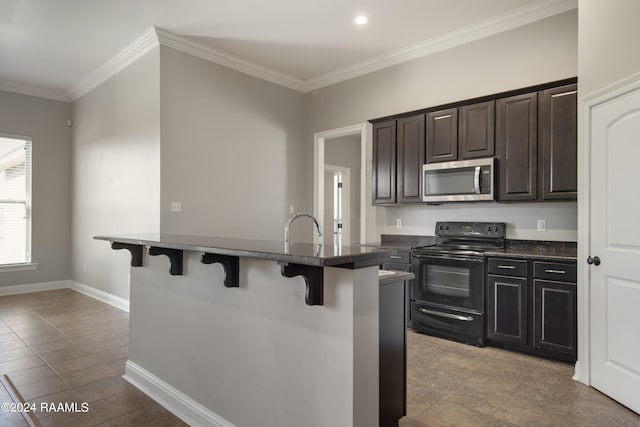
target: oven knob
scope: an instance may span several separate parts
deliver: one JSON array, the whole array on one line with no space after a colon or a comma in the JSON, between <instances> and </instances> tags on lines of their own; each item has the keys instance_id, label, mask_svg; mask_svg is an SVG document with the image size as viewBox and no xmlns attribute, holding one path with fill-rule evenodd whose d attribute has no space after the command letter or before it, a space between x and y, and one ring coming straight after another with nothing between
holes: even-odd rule
<instances>
[{"instance_id":1,"label":"oven knob","mask_svg":"<svg viewBox=\"0 0 640 427\"><path fill-rule=\"evenodd\" d=\"M488 232L491 232L492 231L492 227L490 225L488 228Z\"/></svg>"},{"instance_id":2,"label":"oven knob","mask_svg":"<svg viewBox=\"0 0 640 427\"><path fill-rule=\"evenodd\" d=\"M499 226L496 226L495 229L495 233L498 234L500 229L499 230Z\"/></svg>"},{"instance_id":3,"label":"oven knob","mask_svg":"<svg viewBox=\"0 0 640 427\"><path fill-rule=\"evenodd\" d=\"M446 230L448 231L449 230L449 226L446 226L445 229Z\"/></svg>"}]
</instances>

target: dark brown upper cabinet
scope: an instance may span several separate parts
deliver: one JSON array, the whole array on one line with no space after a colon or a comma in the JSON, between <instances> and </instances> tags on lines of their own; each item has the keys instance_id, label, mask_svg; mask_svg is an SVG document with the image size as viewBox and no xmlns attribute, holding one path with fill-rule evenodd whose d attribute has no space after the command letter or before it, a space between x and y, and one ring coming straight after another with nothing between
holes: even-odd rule
<instances>
[{"instance_id":1,"label":"dark brown upper cabinet","mask_svg":"<svg viewBox=\"0 0 640 427\"><path fill-rule=\"evenodd\" d=\"M373 204L392 204L396 203L396 120L390 120L373 124L373 140L372 167L373 171L372 182L372 190L373 188L372 201Z\"/></svg>"},{"instance_id":2,"label":"dark brown upper cabinet","mask_svg":"<svg viewBox=\"0 0 640 427\"><path fill-rule=\"evenodd\" d=\"M422 162L431 163L489 157L497 158L496 201L531 201L576 200L577 194L577 78L543 84L398 115L373 120L373 205L422 202Z\"/></svg>"},{"instance_id":3,"label":"dark brown upper cabinet","mask_svg":"<svg viewBox=\"0 0 640 427\"><path fill-rule=\"evenodd\" d=\"M539 148L540 172L539 181L541 200L577 199L577 85L573 84L549 89L540 92L539 121Z\"/></svg>"},{"instance_id":4,"label":"dark brown upper cabinet","mask_svg":"<svg viewBox=\"0 0 640 427\"><path fill-rule=\"evenodd\" d=\"M428 113L426 119L426 163L469 159L494 156L495 138L494 130L495 116L495 101L491 101Z\"/></svg>"},{"instance_id":5,"label":"dark brown upper cabinet","mask_svg":"<svg viewBox=\"0 0 640 427\"><path fill-rule=\"evenodd\" d=\"M468 159L494 156L495 138L494 128L495 116L495 100L466 106L459 108L459 159Z\"/></svg>"},{"instance_id":6,"label":"dark brown upper cabinet","mask_svg":"<svg viewBox=\"0 0 640 427\"><path fill-rule=\"evenodd\" d=\"M538 127L537 118L537 93L529 93L496 100L496 157L498 161L499 178L498 187L498 201L521 201L537 199L537 174L538 170L537 153L537 131Z\"/></svg>"},{"instance_id":7,"label":"dark brown upper cabinet","mask_svg":"<svg viewBox=\"0 0 640 427\"><path fill-rule=\"evenodd\" d=\"M421 114L419 115L397 120L397 203L413 203L422 202L422 180L421 178L422 168L425 158L425 115Z\"/></svg>"},{"instance_id":8,"label":"dark brown upper cabinet","mask_svg":"<svg viewBox=\"0 0 640 427\"><path fill-rule=\"evenodd\" d=\"M440 162L445 161L454 161L458 159L458 108L452 108L445 110L431 112L426 115L426 163Z\"/></svg>"}]
</instances>

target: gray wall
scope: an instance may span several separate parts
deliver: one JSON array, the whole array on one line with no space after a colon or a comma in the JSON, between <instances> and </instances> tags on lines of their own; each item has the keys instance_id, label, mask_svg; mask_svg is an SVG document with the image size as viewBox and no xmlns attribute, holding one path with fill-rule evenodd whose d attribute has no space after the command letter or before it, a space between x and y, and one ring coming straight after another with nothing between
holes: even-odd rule
<instances>
[{"instance_id":1,"label":"gray wall","mask_svg":"<svg viewBox=\"0 0 640 427\"><path fill-rule=\"evenodd\" d=\"M587 95L597 90L619 81L626 77L640 72L640 55L637 54L640 37L640 28L637 21L640 16L640 3L636 0L611 0L604 2L579 0L579 24L581 29L579 39L579 64L580 92L581 96Z\"/></svg>"},{"instance_id":2,"label":"gray wall","mask_svg":"<svg viewBox=\"0 0 640 427\"><path fill-rule=\"evenodd\" d=\"M161 136L162 164L161 227L163 232L274 240L283 240L283 228L289 216L288 206L294 205L297 210L310 210L312 205L312 174L306 165L313 156L313 140L304 140L304 98L302 94L166 47L161 47ZM292 240L311 238L310 225L297 224L292 229ZM170 213L170 204L174 200L182 203L182 213Z\"/></svg>"},{"instance_id":3,"label":"gray wall","mask_svg":"<svg viewBox=\"0 0 640 427\"><path fill-rule=\"evenodd\" d=\"M108 242L92 240L93 235L110 234L159 232L160 168L160 146L159 49L157 48L73 103L73 180L72 212L73 216L72 251L72 279L122 298L129 299L129 254L126 250L112 251Z\"/></svg>"},{"instance_id":4,"label":"gray wall","mask_svg":"<svg viewBox=\"0 0 640 427\"><path fill-rule=\"evenodd\" d=\"M578 72L577 61L578 16L575 10L509 31L321 89L308 94L308 108L309 134L363 122L369 119L528 86L575 76ZM432 234L434 221L454 218L459 219L492 218L510 223L507 236L514 239L519 237L555 240L576 240L576 204L547 203L542 206L526 204L458 204L435 208L425 206L411 207L375 208L373 214L377 225L376 233L410 234L415 232ZM543 233L535 231L536 219L547 219L548 231ZM395 218L400 218L411 227L395 228ZM378 236L367 235L369 240L375 240ZM518 223L511 219L518 217Z\"/></svg>"},{"instance_id":5,"label":"gray wall","mask_svg":"<svg viewBox=\"0 0 640 427\"><path fill-rule=\"evenodd\" d=\"M0 272L0 286L4 286L65 280L69 278L70 258L69 248L70 242L71 130L65 123L71 118L71 107L69 103L49 100L35 97L0 91L0 133L31 136L33 153L32 188L33 207L32 214L32 261L40 264L36 270L16 272Z\"/></svg>"}]
</instances>

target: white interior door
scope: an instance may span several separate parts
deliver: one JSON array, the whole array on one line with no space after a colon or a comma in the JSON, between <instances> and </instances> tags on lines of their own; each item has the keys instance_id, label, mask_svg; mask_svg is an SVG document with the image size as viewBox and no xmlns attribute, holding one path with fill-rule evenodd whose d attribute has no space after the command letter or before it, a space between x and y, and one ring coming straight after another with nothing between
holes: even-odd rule
<instances>
[{"instance_id":1,"label":"white interior door","mask_svg":"<svg viewBox=\"0 0 640 427\"><path fill-rule=\"evenodd\" d=\"M636 412L640 412L640 227L637 222L640 215L640 167L638 163L640 156L640 88L614 98L592 108L590 133L591 149L591 197L590 256L600 258L600 265L589 265L591 279L590 294L590 361L592 385Z\"/></svg>"}]
</instances>

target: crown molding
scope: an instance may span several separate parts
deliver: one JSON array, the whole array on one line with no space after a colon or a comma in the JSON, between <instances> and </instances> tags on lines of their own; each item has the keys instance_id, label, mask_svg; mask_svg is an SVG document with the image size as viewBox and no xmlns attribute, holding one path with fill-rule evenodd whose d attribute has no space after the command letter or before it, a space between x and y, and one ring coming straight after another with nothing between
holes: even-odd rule
<instances>
[{"instance_id":1,"label":"crown molding","mask_svg":"<svg viewBox=\"0 0 640 427\"><path fill-rule=\"evenodd\" d=\"M499 15L489 20L431 39L352 65L337 71L325 74L305 82L303 91L308 92L395 65L406 62L487 37L522 26L565 12L578 8L578 0L548 0L548 1L536 3L510 12Z\"/></svg>"},{"instance_id":2,"label":"crown molding","mask_svg":"<svg viewBox=\"0 0 640 427\"><path fill-rule=\"evenodd\" d=\"M136 61L158 45L158 41L155 27L151 27L121 51L70 89L66 95L72 100L76 100L105 81L121 71Z\"/></svg>"},{"instance_id":3,"label":"crown molding","mask_svg":"<svg viewBox=\"0 0 640 427\"><path fill-rule=\"evenodd\" d=\"M47 89L41 87L19 83L7 80L0 79L0 91L4 91L43 98L49 99L57 101L70 102L71 98L64 92Z\"/></svg>"},{"instance_id":4,"label":"crown molding","mask_svg":"<svg viewBox=\"0 0 640 427\"><path fill-rule=\"evenodd\" d=\"M182 52L232 69L297 91L304 92L305 86L304 82L291 76L279 72L239 58L222 51L217 50L196 41L156 28L157 37L160 45L172 48Z\"/></svg>"},{"instance_id":5,"label":"crown molding","mask_svg":"<svg viewBox=\"0 0 640 427\"><path fill-rule=\"evenodd\" d=\"M304 81L282 73L239 58L192 40L155 27L151 27L121 51L66 92L61 92L0 79L0 90L68 102L74 101L124 69L159 45L166 46L177 50L249 75L304 93L315 90L402 63L406 62L509 30L577 8L579 0L549 0L529 5L511 12L505 13L480 23L404 48Z\"/></svg>"}]
</instances>

